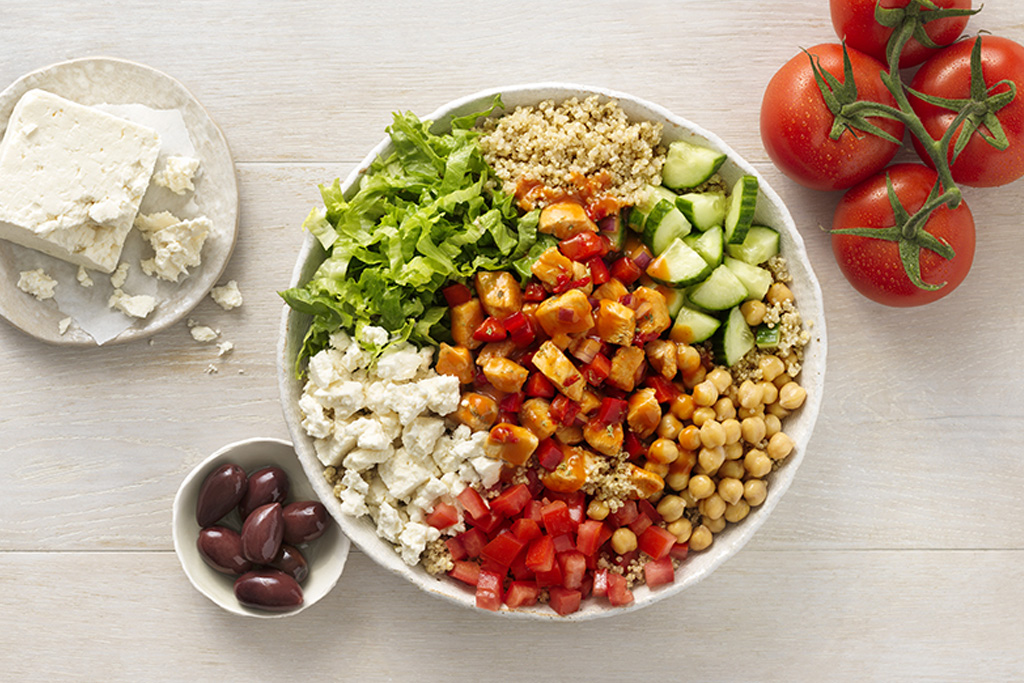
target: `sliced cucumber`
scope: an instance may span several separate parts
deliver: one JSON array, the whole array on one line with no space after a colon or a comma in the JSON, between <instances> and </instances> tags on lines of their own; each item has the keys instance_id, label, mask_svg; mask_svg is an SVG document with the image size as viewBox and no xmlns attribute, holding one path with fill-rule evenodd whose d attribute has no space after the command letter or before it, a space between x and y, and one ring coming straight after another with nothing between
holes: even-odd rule
<instances>
[{"instance_id":1,"label":"sliced cucumber","mask_svg":"<svg viewBox=\"0 0 1024 683\"><path fill-rule=\"evenodd\" d=\"M669 314L673 319L677 316L681 308L685 305L686 299L686 290L658 284L654 284L654 289L662 294L665 298Z\"/></svg>"},{"instance_id":2,"label":"sliced cucumber","mask_svg":"<svg viewBox=\"0 0 1024 683\"><path fill-rule=\"evenodd\" d=\"M644 201L635 206L630 213L629 219L627 225L633 230L637 232L643 233L648 217L656 207L664 200L666 200L674 204L678 198L675 193L663 187L650 185L646 185L645 188L647 195Z\"/></svg>"},{"instance_id":3,"label":"sliced cucumber","mask_svg":"<svg viewBox=\"0 0 1024 683\"><path fill-rule=\"evenodd\" d=\"M743 283L724 265L720 265L713 270L711 274L706 280L689 291L688 297L695 305L703 309L713 311L726 310L742 303L747 297L747 290Z\"/></svg>"},{"instance_id":4,"label":"sliced cucumber","mask_svg":"<svg viewBox=\"0 0 1024 683\"><path fill-rule=\"evenodd\" d=\"M662 182L669 188L687 188L696 187L710 178L720 167L726 159L726 155L716 150L684 141L677 141L670 143L662 173Z\"/></svg>"},{"instance_id":5,"label":"sliced cucumber","mask_svg":"<svg viewBox=\"0 0 1024 683\"><path fill-rule=\"evenodd\" d=\"M747 290L747 298L760 301L766 294L773 281L772 273L762 268L727 256L724 259L724 264L743 284Z\"/></svg>"},{"instance_id":6,"label":"sliced cucumber","mask_svg":"<svg viewBox=\"0 0 1024 683\"><path fill-rule=\"evenodd\" d=\"M729 207L724 222L725 237L728 244L738 244L744 241L754 216L758 191L758 179L754 176L745 175L738 179L733 188L729 200Z\"/></svg>"},{"instance_id":7,"label":"sliced cucumber","mask_svg":"<svg viewBox=\"0 0 1024 683\"><path fill-rule=\"evenodd\" d=\"M706 340L711 337L722 323L716 318L706 313L684 306L677 313L673 326L670 331L669 336L672 341L689 344L698 343Z\"/></svg>"},{"instance_id":8,"label":"sliced cucumber","mask_svg":"<svg viewBox=\"0 0 1024 683\"><path fill-rule=\"evenodd\" d=\"M626 224L630 210L629 207L624 207L620 213L608 216L602 219L598 222L599 234L607 239L613 252L619 252L623 249L626 238Z\"/></svg>"},{"instance_id":9,"label":"sliced cucumber","mask_svg":"<svg viewBox=\"0 0 1024 683\"><path fill-rule=\"evenodd\" d=\"M683 241L705 259L712 268L722 264L724 243L723 231L721 227L716 226L703 233L697 234L692 234L685 237Z\"/></svg>"},{"instance_id":10,"label":"sliced cucumber","mask_svg":"<svg viewBox=\"0 0 1024 683\"><path fill-rule=\"evenodd\" d=\"M709 192L705 193L689 193L680 195L676 201L677 206L690 223L698 230L704 231L714 226L721 226L727 213L728 203L724 193L718 192Z\"/></svg>"},{"instance_id":11,"label":"sliced cucumber","mask_svg":"<svg viewBox=\"0 0 1024 683\"><path fill-rule=\"evenodd\" d=\"M642 238L655 256L662 254L674 240L688 235L692 226L673 203L663 198L654 208L647 217L642 234Z\"/></svg>"},{"instance_id":12,"label":"sliced cucumber","mask_svg":"<svg viewBox=\"0 0 1024 683\"><path fill-rule=\"evenodd\" d=\"M672 287L683 287L704 280L712 268L701 255L683 243L681 239L675 239L665 251L651 262L646 271L647 275L658 283Z\"/></svg>"},{"instance_id":13,"label":"sliced cucumber","mask_svg":"<svg viewBox=\"0 0 1024 683\"><path fill-rule=\"evenodd\" d=\"M773 229L761 226L751 226L741 244L726 244L726 250L729 255L744 262L755 265L763 263L779 252L779 233Z\"/></svg>"},{"instance_id":14,"label":"sliced cucumber","mask_svg":"<svg viewBox=\"0 0 1024 683\"><path fill-rule=\"evenodd\" d=\"M780 340L780 330L778 326L769 327L767 324L761 324L756 329L754 334L756 346L760 349L773 349L777 348Z\"/></svg>"},{"instance_id":15,"label":"sliced cucumber","mask_svg":"<svg viewBox=\"0 0 1024 683\"><path fill-rule=\"evenodd\" d=\"M747 324L738 306L731 309L729 314L714 340L713 348L716 358L728 366L732 366L746 355L755 346L755 338L753 332Z\"/></svg>"}]
</instances>

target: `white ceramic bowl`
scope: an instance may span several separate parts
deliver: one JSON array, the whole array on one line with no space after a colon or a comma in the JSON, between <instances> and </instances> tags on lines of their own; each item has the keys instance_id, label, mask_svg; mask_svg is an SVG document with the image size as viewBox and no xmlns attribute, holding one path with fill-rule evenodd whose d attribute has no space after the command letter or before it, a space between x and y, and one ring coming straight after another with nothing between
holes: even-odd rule
<instances>
[{"instance_id":1,"label":"white ceramic bowl","mask_svg":"<svg viewBox=\"0 0 1024 683\"><path fill-rule=\"evenodd\" d=\"M574 96L582 98L594 94L616 100L632 120L649 120L663 124L663 142L686 139L724 151L729 158L719 171L729 185L742 174L758 175L761 184L754 223L775 227L781 234L781 247L793 277L792 288L804 319L809 323L812 340L807 347L801 381L809 395L803 407L785 420L785 431L795 440L796 449L781 468L768 478L768 499L740 523L729 525L706 551L691 554L678 570L675 583L652 590L643 585L634 589L635 602L627 608L613 608L598 600L585 600L579 612L560 618L547 606L496 612L505 616L573 621L620 614L643 607L695 585L738 551L766 520L788 488L806 452L821 401L826 359L826 331L820 286L810 266L802 240L787 209L777 195L751 165L742 159L717 136L661 107L626 94L599 88L553 83L512 86L487 90L450 102L425 118L435 122L435 130L442 130L452 118L485 109L496 93L500 93L507 112L521 105L532 105L548 99L558 102ZM456 581L433 577L420 568L405 565L391 546L377 536L372 522L368 517L357 519L341 514L340 505L322 475L323 465L317 460L312 441L301 427L301 414L297 406L302 387L294 375L295 360L310 319L285 307L278 349L278 370L284 413L300 459L318 495L339 522L345 533L376 562L426 591L466 607L476 607L473 591ZM308 234L293 273L291 287L308 281L322 259L322 251ZM359 179L375 157L390 152L390 141L386 136L348 177L342 187L353 194Z\"/></svg>"},{"instance_id":2,"label":"white ceramic bowl","mask_svg":"<svg viewBox=\"0 0 1024 683\"><path fill-rule=\"evenodd\" d=\"M281 440L256 438L229 444L208 457L191 471L179 487L173 506L172 532L175 549L184 571L195 588L216 604L234 614L262 618L276 618L295 615L316 603L335 586L343 570L351 543L336 524L331 524L322 536L301 549L309 566L309 575L302 586L304 601L299 608L285 612L270 612L245 607L238 602L233 593L234 577L218 572L207 565L198 552L197 542L200 529L195 516L197 497L204 480L212 472L224 464L235 463L249 474L266 466L278 466L287 473L290 481L289 501L315 500L320 496L310 484L291 444ZM227 525L240 530L240 520L236 510L227 516Z\"/></svg>"}]
</instances>

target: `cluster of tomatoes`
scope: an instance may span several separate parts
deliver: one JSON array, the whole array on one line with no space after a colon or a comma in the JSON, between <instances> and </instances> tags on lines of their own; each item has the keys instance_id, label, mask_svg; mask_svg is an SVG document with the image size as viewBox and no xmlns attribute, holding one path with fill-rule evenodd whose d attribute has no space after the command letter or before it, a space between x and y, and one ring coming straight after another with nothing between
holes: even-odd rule
<instances>
[{"instance_id":1,"label":"cluster of tomatoes","mask_svg":"<svg viewBox=\"0 0 1024 683\"><path fill-rule=\"evenodd\" d=\"M946 296L967 276L975 249L974 219L954 186L993 187L1009 183L1024 175L1024 47L1010 40L988 35L957 41L967 24L972 0L877 0L841 0L831 0L832 25L844 44L821 44L793 58L773 76L764 94L760 124L763 143L774 163L794 181L817 190L847 190L833 217L832 249L845 276L861 294L889 306L915 306ZM836 96L853 78L856 103L848 109L870 112L863 127L847 126L837 138ZM897 64L886 64L897 59L889 40L902 26L884 26L879 19L895 10L915 21L916 29L907 28ZM923 162L889 165L907 136ZM980 39L980 80L972 75L972 53ZM919 66L905 84L898 71ZM956 201L935 200L953 188ZM886 108L892 116L870 115ZM929 12L944 13L928 21ZM908 237L914 249L905 249Z\"/></svg>"}]
</instances>

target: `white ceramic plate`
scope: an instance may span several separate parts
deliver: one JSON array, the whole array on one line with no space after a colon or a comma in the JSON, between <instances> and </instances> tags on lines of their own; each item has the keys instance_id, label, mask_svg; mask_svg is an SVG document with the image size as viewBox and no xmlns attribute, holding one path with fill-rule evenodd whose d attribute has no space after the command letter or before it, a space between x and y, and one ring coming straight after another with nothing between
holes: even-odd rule
<instances>
[{"instance_id":1,"label":"white ceramic plate","mask_svg":"<svg viewBox=\"0 0 1024 683\"><path fill-rule=\"evenodd\" d=\"M238 208L237 183L232 159L224 136L205 109L180 82L152 68L123 60L95 57L62 62L24 75L0 93L0 137L2 135L15 105L22 95L30 89L39 88L86 105L109 104L141 104L156 110L176 110L180 112L197 157L201 160L200 172L195 180L194 207L189 212L210 217L213 227L203 247L201 264L177 283L154 281L158 306L146 319L135 321L116 311L109 311L109 315L131 325L104 343L111 344L149 336L177 322L201 301L221 276L232 252L237 234ZM59 334L58 322L68 314L60 311L55 300L40 301L16 288L20 271L29 260L40 265L60 282L58 289L79 287L74 277L77 267L0 239L0 314L19 329L50 343L87 347L96 345L96 340L77 325L72 325L64 335ZM107 291L111 289L107 275L92 271L93 280ZM166 201L177 202L176 196L159 188L151 188L143 206L150 202L153 191L166 192ZM103 291L89 292L102 299ZM144 277L139 270L132 277Z\"/></svg>"},{"instance_id":2,"label":"white ceramic plate","mask_svg":"<svg viewBox=\"0 0 1024 683\"><path fill-rule=\"evenodd\" d=\"M632 120L648 120L662 124L664 144L682 138L718 149L729 156L720 173L729 184L745 173L759 176L760 188L755 222L781 231L781 251L788 261L793 280L791 287L812 335L800 380L809 395L803 407L785 420L785 431L795 440L796 449L783 466L768 478L768 498L741 523L729 525L706 551L694 553L678 568L675 583L652 590L642 585L634 589L635 603L625 608L613 608L601 600L587 599L579 612L560 618L547 606L516 610L501 609L499 615L567 621L575 621L626 613L678 593L704 579L745 544L764 523L789 486L803 458L819 410L823 389L826 355L826 330L820 287L808 261L803 242L786 207L755 169L713 134L659 106L617 91L558 83L513 86L484 91L446 104L425 118L435 121L435 130L443 129L451 118L486 109L495 94L500 93L507 111L549 99L559 102L571 97L583 97L593 94L616 100ZM424 590L465 607L476 607L473 591L453 579L433 577L420 567L405 566L391 545L378 537L370 517L354 518L342 514L313 449L313 444L302 428L298 400L303 386L294 378L294 362L310 320L285 307L278 349L279 381L285 416L299 457L319 496L339 521L344 532L376 562ZM308 235L294 270L291 287L306 282L320 263L322 252ZM358 180L375 157L390 151L390 140L386 137L345 181L343 188L354 193Z\"/></svg>"}]
</instances>

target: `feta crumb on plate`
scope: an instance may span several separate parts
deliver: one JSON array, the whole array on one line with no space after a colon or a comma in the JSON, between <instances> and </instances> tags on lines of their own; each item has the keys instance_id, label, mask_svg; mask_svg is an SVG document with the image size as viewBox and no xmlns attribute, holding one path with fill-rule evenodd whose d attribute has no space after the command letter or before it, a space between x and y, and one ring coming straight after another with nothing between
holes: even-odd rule
<instances>
[{"instance_id":1,"label":"feta crumb on plate","mask_svg":"<svg viewBox=\"0 0 1024 683\"><path fill-rule=\"evenodd\" d=\"M229 310L242 306L243 300L241 293L235 280L230 280L226 285L222 286L213 287L210 294L212 299L224 310Z\"/></svg>"},{"instance_id":2,"label":"feta crumb on plate","mask_svg":"<svg viewBox=\"0 0 1024 683\"><path fill-rule=\"evenodd\" d=\"M76 276L78 283L85 288L93 287L94 283L85 266L79 266Z\"/></svg>"},{"instance_id":3,"label":"feta crumb on plate","mask_svg":"<svg viewBox=\"0 0 1024 683\"><path fill-rule=\"evenodd\" d=\"M114 271L110 275L110 282L115 289L119 289L123 287L126 281L131 266L126 262L121 262Z\"/></svg>"},{"instance_id":4,"label":"feta crumb on plate","mask_svg":"<svg viewBox=\"0 0 1024 683\"><path fill-rule=\"evenodd\" d=\"M152 180L157 185L166 188L179 195L183 195L187 192L196 190L192 181L199 168L200 159L184 156L168 156L163 166L153 174Z\"/></svg>"},{"instance_id":5,"label":"feta crumb on plate","mask_svg":"<svg viewBox=\"0 0 1024 683\"><path fill-rule=\"evenodd\" d=\"M108 301L108 307L122 312L131 317L138 318L146 318L153 310L156 306L156 299L148 295L129 295L119 288L116 288Z\"/></svg>"},{"instance_id":6,"label":"feta crumb on plate","mask_svg":"<svg viewBox=\"0 0 1024 683\"><path fill-rule=\"evenodd\" d=\"M195 341L204 343L213 341L218 337L220 333L209 326L201 325L192 325L190 328L190 333Z\"/></svg>"},{"instance_id":7,"label":"feta crumb on plate","mask_svg":"<svg viewBox=\"0 0 1024 683\"><path fill-rule=\"evenodd\" d=\"M33 270L20 272L17 287L22 291L33 296L40 301L53 298L58 284L57 280L49 276L42 268Z\"/></svg>"}]
</instances>

